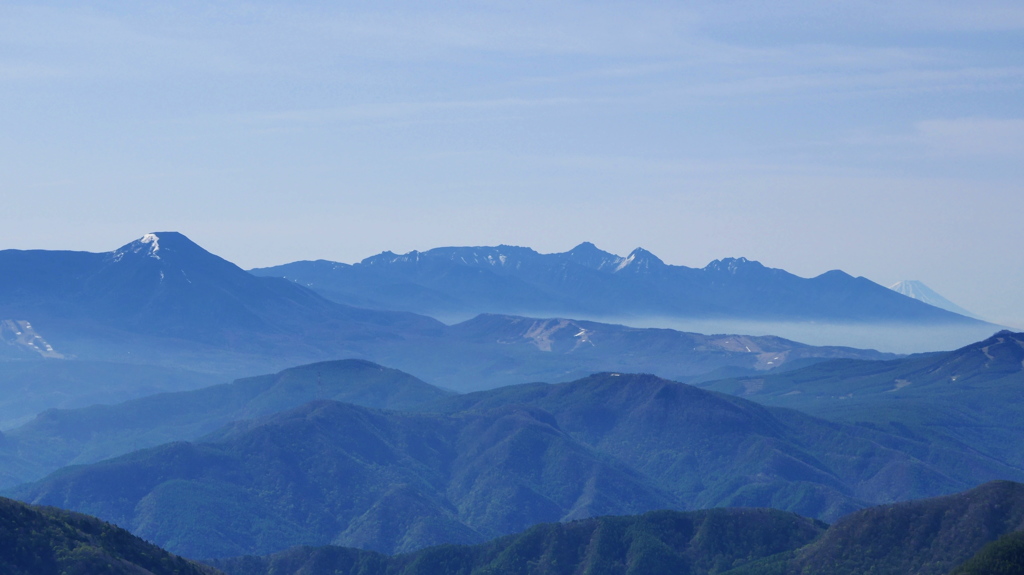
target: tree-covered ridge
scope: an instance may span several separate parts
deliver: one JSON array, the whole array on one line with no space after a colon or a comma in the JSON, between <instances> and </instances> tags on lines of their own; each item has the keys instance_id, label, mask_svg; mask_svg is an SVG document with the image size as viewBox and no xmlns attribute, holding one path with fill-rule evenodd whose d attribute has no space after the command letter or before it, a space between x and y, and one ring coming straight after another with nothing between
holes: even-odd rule
<instances>
[{"instance_id":1,"label":"tree-covered ridge","mask_svg":"<svg viewBox=\"0 0 1024 575\"><path fill-rule=\"evenodd\" d=\"M830 527L786 512L760 509L718 509L694 512L657 511L630 517L601 517L560 524L542 524L520 533L472 546L443 545L393 557L341 547L302 547L263 557L240 557L213 562L229 575L571 575L582 574L697 575L944 575L956 567L953 575L1019 575L1024 562L1024 485L1008 482L992 482L969 491L950 496L870 508L847 516Z\"/></svg>"},{"instance_id":2,"label":"tree-covered ridge","mask_svg":"<svg viewBox=\"0 0 1024 575\"><path fill-rule=\"evenodd\" d=\"M1006 535L987 545L972 558L954 570L950 575L1024 575L1024 531L1019 531Z\"/></svg>"},{"instance_id":3,"label":"tree-covered ridge","mask_svg":"<svg viewBox=\"0 0 1024 575\"><path fill-rule=\"evenodd\" d=\"M473 546L443 545L408 554L390 557L371 552L338 547L301 547L266 557L245 557L213 562L230 575L268 575L272 574L317 575L467 575L502 574L513 575L632 574L685 573L693 575L712 575L751 561L803 545L819 536L824 530L824 524L789 513L763 509L717 509L697 512L656 511L637 516L592 518L566 523L540 524L521 533Z\"/></svg>"},{"instance_id":4,"label":"tree-covered ridge","mask_svg":"<svg viewBox=\"0 0 1024 575\"><path fill-rule=\"evenodd\" d=\"M173 555L117 527L89 516L52 508L32 506L0 497L0 573L7 575L217 575L216 570Z\"/></svg>"},{"instance_id":5,"label":"tree-covered ridge","mask_svg":"<svg viewBox=\"0 0 1024 575\"><path fill-rule=\"evenodd\" d=\"M90 463L139 449L182 440L194 440L232 421L262 416L293 408L318 398L335 400L369 407L405 409L451 395L404 372L361 360L338 360L305 365L287 369L278 373L240 379L233 382L187 391L157 394L113 405L98 405L70 410L47 410L25 425L8 432L7 442L0 441L0 488L36 480L63 466Z\"/></svg>"},{"instance_id":6,"label":"tree-covered ridge","mask_svg":"<svg viewBox=\"0 0 1024 575\"><path fill-rule=\"evenodd\" d=\"M602 374L567 384L521 386L446 399L434 406L442 413L382 411L324 400L264 418L236 422L205 438L205 443L174 443L86 466L66 468L11 493L29 502L67 507L112 521L176 553L198 558L273 553L293 546L334 544L393 553L444 543L475 543L520 531L538 523L641 513L652 510L727 507L772 507L829 520L869 504L947 493L977 484L976 477L997 473L969 453L929 453L927 445L863 428L833 424L787 410L771 410L746 401L646 375Z\"/></svg>"},{"instance_id":7,"label":"tree-covered ridge","mask_svg":"<svg viewBox=\"0 0 1024 575\"><path fill-rule=\"evenodd\" d=\"M729 575L932 575L944 575L974 555L988 544L1007 534L1024 531L1024 484L996 480L966 492L935 498L873 507L855 512L837 521L816 541L789 554L756 562L738 569Z\"/></svg>"},{"instance_id":8,"label":"tree-covered ridge","mask_svg":"<svg viewBox=\"0 0 1024 575\"><path fill-rule=\"evenodd\" d=\"M788 407L831 420L851 423L925 441L938 449L962 450L966 447L990 460L1014 469L1024 469L1024 416L1024 333L1002 331L989 338L950 352L925 354L889 361L833 360L790 372L709 382L701 387L736 395L770 406ZM1006 479L1020 479L1005 474Z\"/></svg>"},{"instance_id":9,"label":"tree-covered ridge","mask_svg":"<svg viewBox=\"0 0 1024 575\"><path fill-rule=\"evenodd\" d=\"M175 557L111 524L80 514L0 499L0 573L7 575L234 575L672 575L945 575L1014 575L1024 572L1024 485L1007 482L993 482L970 491L950 496L866 509L849 515L830 527L795 514L769 509L717 509L687 512L655 511L635 516L603 516L568 522L536 525L520 533L473 545L441 545L395 556L344 547L296 547L268 556L247 556L208 561L216 569Z\"/></svg>"}]
</instances>

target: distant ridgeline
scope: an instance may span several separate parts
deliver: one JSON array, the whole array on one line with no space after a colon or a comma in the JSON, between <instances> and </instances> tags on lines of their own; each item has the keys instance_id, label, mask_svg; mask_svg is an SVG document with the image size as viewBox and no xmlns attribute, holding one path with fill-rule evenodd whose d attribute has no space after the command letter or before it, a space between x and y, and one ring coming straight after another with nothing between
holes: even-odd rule
<instances>
[{"instance_id":1,"label":"distant ridgeline","mask_svg":"<svg viewBox=\"0 0 1024 575\"><path fill-rule=\"evenodd\" d=\"M417 313L355 307L329 300L300 284L276 277L258 277L210 253L177 232L152 233L108 253L0 250L0 375L26 371L13 363L62 357L73 367L77 361L159 366L192 372L179 376L195 380L194 373L223 374L224 380L319 361L346 358L366 359L412 372L432 383L463 392L528 381L567 381L601 371L645 372L682 380L714 373L722 376L774 369L824 358L880 359L888 356L870 350L810 346L776 337L708 336L663 329L645 329L564 319L538 319L490 314L451 326ZM705 271L665 266L642 254L615 264L589 263L579 255L562 270L509 257L492 271L481 263L437 271L465 301L498 301L529 308L534 301L606 302L612 293L625 310L645 302L695 302L728 316L766 310L776 315L794 313L857 315L864 305L891 319L980 323L917 302L864 280L836 272L809 281L748 262L729 262ZM68 373L66 386L52 392L78 395L76 402L51 404L0 405L0 429L48 407L64 407L109 401L103 377ZM401 273L395 279L365 280L340 278L346 285L384 296L409 288ZM681 275L692 273L703 279L692 285L712 290L703 296L679 292ZM497 274L497 269L533 271L532 282L555 281L543 290L517 276ZM353 270L391 269L381 263L352 266ZM4 388L9 378L0 378L0 396L23 397ZM535 299L534 294L557 289L559 298ZM162 389L184 389L195 385L170 383ZM425 256L419 260L425 267L432 259ZM555 261L534 253L543 262Z\"/></svg>"},{"instance_id":2,"label":"distant ridgeline","mask_svg":"<svg viewBox=\"0 0 1024 575\"><path fill-rule=\"evenodd\" d=\"M769 321L870 322L922 324L979 324L978 320L968 318L907 297L867 280L835 270L807 279L742 258L719 259L700 269L669 265L640 247L624 258L601 250L588 242L563 253L541 254L529 248L511 246L439 248L401 255L385 252L353 265L327 261L301 261L278 266L251 270L255 275L287 278L338 302L377 309L402 310L432 315L469 317L483 312L566 317L621 318L633 316L759 320Z\"/></svg>"},{"instance_id":3,"label":"distant ridgeline","mask_svg":"<svg viewBox=\"0 0 1024 575\"><path fill-rule=\"evenodd\" d=\"M770 406L793 408L819 417L881 429L909 438L926 438L934 445L958 451L966 446L985 456L1024 470L1024 333L1002 331L984 340L950 352L923 354L887 361L834 360L787 372L709 382L701 385L706 388L736 395Z\"/></svg>"}]
</instances>

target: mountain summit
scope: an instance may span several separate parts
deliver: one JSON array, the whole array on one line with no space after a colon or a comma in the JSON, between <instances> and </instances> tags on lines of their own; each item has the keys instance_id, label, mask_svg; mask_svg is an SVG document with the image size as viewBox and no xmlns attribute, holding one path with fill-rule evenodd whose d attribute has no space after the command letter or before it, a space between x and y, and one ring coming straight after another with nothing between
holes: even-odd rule
<instances>
[{"instance_id":1,"label":"mountain summit","mask_svg":"<svg viewBox=\"0 0 1024 575\"><path fill-rule=\"evenodd\" d=\"M433 330L441 325L432 319L405 313L368 311L332 302L306 288L283 279L256 277L199 246L178 232L153 232L108 253L0 250L0 319L21 320L38 330L55 349L86 358L134 362L139 360L161 362L162 358L199 353L237 354L235 361L244 361L242 355L255 354L264 361L297 363L301 359L318 359L341 352L345 341L393 338L404 331Z\"/></svg>"},{"instance_id":2,"label":"mountain summit","mask_svg":"<svg viewBox=\"0 0 1024 575\"><path fill-rule=\"evenodd\" d=\"M976 315L952 302L930 288L922 282L915 280L904 280L890 286L889 289L911 298L925 303L957 314L976 319L981 319Z\"/></svg>"}]
</instances>

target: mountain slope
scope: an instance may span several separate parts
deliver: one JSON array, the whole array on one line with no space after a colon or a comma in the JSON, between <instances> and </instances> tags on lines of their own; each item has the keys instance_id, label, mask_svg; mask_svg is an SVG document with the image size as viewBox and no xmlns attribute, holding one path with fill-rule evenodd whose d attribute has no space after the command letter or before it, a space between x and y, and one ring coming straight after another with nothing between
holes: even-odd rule
<instances>
[{"instance_id":1,"label":"mountain slope","mask_svg":"<svg viewBox=\"0 0 1024 575\"><path fill-rule=\"evenodd\" d=\"M12 491L26 501L63 506L113 521L175 552L199 558L274 552L293 545L333 543L387 552L402 551L445 542L476 542L524 529L536 523L652 510L724 506L769 506L830 519L869 504L951 492L994 477L1020 477L968 451L936 450L926 443L860 427L832 424L787 410L770 410L746 401L647 376L604 374L564 385L533 384L439 400L424 413L378 411L329 401L315 402L268 418L235 422L195 444L174 443L90 465L65 468L36 483Z\"/></svg>"},{"instance_id":2,"label":"mountain slope","mask_svg":"<svg viewBox=\"0 0 1024 575\"><path fill-rule=\"evenodd\" d=\"M1024 530L1024 485L1008 482L993 482L964 493L938 498L870 508L853 513L832 525L821 538L796 553L794 558L787 562L787 572L803 575L838 575L867 573L911 575L942 575L966 560L988 543L1007 533Z\"/></svg>"},{"instance_id":3,"label":"mountain slope","mask_svg":"<svg viewBox=\"0 0 1024 575\"><path fill-rule=\"evenodd\" d=\"M950 352L926 354L887 361L829 361L790 372L704 383L706 388L733 394L769 405L795 408L825 418L847 422L862 422L911 437L924 437L950 445L969 448L1019 469L1024 469L1024 447L1020 440L1024 433L1024 420L1020 415L1024 407L1024 334L1002 331L987 339Z\"/></svg>"},{"instance_id":4,"label":"mountain slope","mask_svg":"<svg viewBox=\"0 0 1024 575\"><path fill-rule=\"evenodd\" d=\"M479 575L494 573L548 575L590 573L663 575L682 573L744 575L809 575L823 573L831 575L942 575L965 558L976 556L953 573L997 575L1017 575L1021 557L1022 485L998 481L953 496L864 509L827 527L781 512L758 509L722 509L687 513L659 511L633 517L602 517L565 524L539 525L522 533L474 546L444 546L393 557L337 547L296 548L267 557L232 558L213 563L230 575L300 574L305 575L382 575L386 574Z\"/></svg>"},{"instance_id":5,"label":"mountain slope","mask_svg":"<svg viewBox=\"0 0 1024 575\"><path fill-rule=\"evenodd\" d=\"M430 408L453 412L469 412L512 404L530 405L552 413L561 428L583 443L621 459L697 507L734 506L771 506L829 520L848 511L853 501L880 502L921 497L954 491L994 478L1024 479L1023 471L976 454L973 450L933 444L926 437L905 437L860 426L834 426L792 410L759 410L746 401L645 375L601 374L564 384L515 386L451 397Z\"/></svg>"},{"instance_id":6,"label":"mountain slope","mask_svg":"<svg viewBox=\"0 0 1024 575\"><path fill-rule=\"evenodd\" d=\"M973 557L952 571L950 575L1024 575L1024 531L1018 531L1003 536L983 548Z\"/></svg>"},{"instance_id":7,"label":"mountain slope","mask_svg":"<svg viewBox=\"0 0 1024 575\"><path fill-rule=\"evenodd\" d=\"M552 427L542 414L511 408L465 419L378 412L335 402L317 402L260 422L243 422L218 434L214 443L196 444L175 443L89 466L64 469L32 488L18 490L33 500L54 502L93 513L130 527L137 534L191 556L212 557L276 551L296 544L332 542L390 552L447 542L471 542L522 529L538 521L569 517L577 505L582 515L667 507L672 501L621 465L606 462ZM581 498L596 486L603 497L589 502Z\"/></svg>"},{"instance_id":8,"label":"mountain slope","mask_svg":"<svg viewBox=\"0 0 1024 575\"><path fill-rule=\"evenodd\" d=\"M443 337L396 341L375 348L374 360L421 376L431 383L460 391L473 391L529 381L568 381L601 371L650 372L663 377L684 381L697 376L711 379L710 373L753 373L816 362L826 358L886 359L896 356L875 351L833 346L811 346L771 336L705 335L665 329L641 328L565 319L539 319L499 315L481 315L473 319L448 327Z\"/></svg>"},{"instance_id":9,"label":"mountain slope","mask_svg":"<svg viewBox=\"0 0 1024 575\"><path fill-rule=\"evenodd\" d=\"M117 361L137 362L139 356L155 363L183 363L182 358L198 366L211 362L279 363L265 356L319 359L326 353L335 353L362 339L394 339L402 331L429 332L442 326L429 318L403 313L373 312L333 303L294 283L272 278L258 278L208 252L177 232L151 233L110 253L63 252L0 250L0 318L29 321L62 355Z\"/></svg>"},{"instance_id":10,"label":"mountain slope","mask_svg":"<svg viewBox=\"0 0 1024 575\"><path fill-rule=\"evenodd\" d=\"M0 497L0 571L6 575L60 575L89 574L126 575L215 575L219 572L212 568L174 556L132 535L124 530L91 517L58 509L32 506Z\"/></svg>"},{"instance_id":11,"label":"mountain slope","mask_svg":"<svg viewBox=\"0 0 1024 575\"><path fill-rule=\"evenodd\" d=\"M439 248L399 255L387 251L352 265L319 260L251 270L255 275L282 277L311 288L334 301L379 309L397 309L444 317L469 317L482 313L603 318L656 317L701 318L788 321L866 322L981 325L978 321L904 297L863 278L855 278L837 270L806 279L741 258L717 260L700 269L669 265L640 247L624 258L603 251L585 242L565 253L543 254L516 246Z\"/></svg>"},{"instance_id":12,"label":"mountain slope","mask_svg":"<svg viewBox=\"0 0 1024 575\"><path fill-rule=\"evenodd\" d=\"M718 509L692 512L657 511L638 516L593 518L562 524L541 524L518 534L473 546L441 546L406 555L386 557L369 552L336 547L296 548L272 556L228 559L212 563L231 575L267 575L271 573L314 575L380 575L395 573L410 575L444 575L458 573L548 574L599 573L613 574L642 573L654 575L666 573L714 574L725 568L798 547L818 537L824 529L822 524L784 512L756 509Z\"/></svg>"},{"instance_id":13,"label":"mountain slope","mask_svg":"<svg viewBox=\"0 0 1024 575\"><path fill-rule=\"evenodd\" d=\"M72 410L48 410L23 426L9 431L0 446L0 488L38 479L64 465L90 463L139 449L173 441L196 439L232 421L262 416L293 408L318 398L332 399L375 408L404 409L446 397L449 393L429 385L408 374L361 360L343 360L296 367L275 374L241 379L234 382L185 392L157 394L114 405L98 405Z\"/></svg>"}]
</instances>

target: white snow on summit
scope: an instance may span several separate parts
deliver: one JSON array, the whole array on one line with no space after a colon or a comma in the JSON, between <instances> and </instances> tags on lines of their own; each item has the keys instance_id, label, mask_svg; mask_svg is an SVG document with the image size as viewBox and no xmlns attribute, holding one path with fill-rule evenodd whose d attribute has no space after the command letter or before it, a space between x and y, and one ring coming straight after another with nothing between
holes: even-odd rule
<instances>
[{"instance_id":1,"label":"white snow on summit","mask_svg":"<svg viewBox=\"0 0 1024 575\"><path fill-rule=\"evenodd\" d=\"M113 252L113 262L120 262L126 254L130 252L137 254L141 253L147 249L146 255L157 260L161 259L158 253L160 251L159 238L155 233L148 233L139 239L124 247Z\"/></svg>"},{"instance_id":2,"label":"white snow on summit","mask_svg":"<svg viewBox=\"0 0 1024 575\"><path fill-rule=\"evenodd\" d=\"M939 308L972 318L983 319L950 301L930 288L922 282L915 280L904 280L892 285L888 288L901 294Z\"/></svg>"},{"instance_id":3,"label":"white snow on summit","mask_svg":"<svg viewBox=\"0 0 1024 575\"><path fill-rule=\"evenodd\" d=\"M139 241L143 244L151 244L149 251L149 256L160 260L158 253L160 249L159 244L159 238L156 234L148 233L143 236Z\"/></svg>"}]
</instances>

